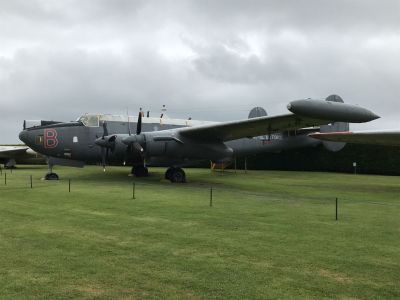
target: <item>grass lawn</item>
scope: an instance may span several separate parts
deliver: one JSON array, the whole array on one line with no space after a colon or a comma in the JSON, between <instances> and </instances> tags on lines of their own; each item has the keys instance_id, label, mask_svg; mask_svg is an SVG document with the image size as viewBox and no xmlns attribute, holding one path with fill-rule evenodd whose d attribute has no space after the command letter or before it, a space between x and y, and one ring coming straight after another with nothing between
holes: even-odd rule
<instances>
[{"instance_id":1,"label":"grass lawn","mask_svg":"<svg viewBox=\"0 0 400 300\"><path fill-rule=\"evenodd\" d=\"M100 167L72 168L55 168L62 180L50 183L40 179L47 170L42 166L21 166L17 171L7 172L7 185L4 185L4 171L0 178L0 299L34 298L39 299L117 299L124 298L211 299L215 298L240 299L290 298L389 299L400 299L400 178L396 177L319 173L260 171L215 173L202 169L187 169L188 184L172 184L164 179L164 169L152 168L150 177L138 179L126 176L130 168L109 167L104 174ZM335 221L335 197L339 197L339 220ZM213 186L213 206L210 208L210 187ZM132 199L132 183L134 179L136 199ZM68 192L68 178L72 178L71 193ZM30 189L29 177L33 174L33 189Z\"/></svg>"}]
</instances>

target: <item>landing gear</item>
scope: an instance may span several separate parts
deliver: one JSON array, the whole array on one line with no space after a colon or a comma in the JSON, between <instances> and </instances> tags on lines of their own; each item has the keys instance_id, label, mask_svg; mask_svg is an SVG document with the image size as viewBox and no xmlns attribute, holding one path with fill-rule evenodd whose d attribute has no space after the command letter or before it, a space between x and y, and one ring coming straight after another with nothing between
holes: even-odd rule
<instances>
[{"instance_id":1,"label":"landing gear","mask_svg":"<svg viewBox=\"0 0 400 300\"><path fill-rule=\"evenodd\" d=\"M170 168L169 167L165 173L165 179L170 180L171 175L172 171L172 170L175 168L171 167Z\"/></svg>"},{"instance_id":2,"label":"landing gear","mask_svg":"<svg viewBox=\"0 0 400 300\"><path fill-rule=\"evenodd\" d=\"M132 167L131 173L137 177L147 177L148 175L148 168L142 165L137 165L139 166Z\"/></svg>"},{"instance_id":3,"label":"landing gear","mask_svg":"<svg viewBox=\"0 0 400 300\"><path fill-rule=\"evenodd\" d=\"M59 180L59 176L55 173L53 173L52 169L53 165L51 164L50 163L48 158L48 173L46 174L44 179L47 180Z\"/></svg>"},{"instance_id":4,"label":"landing gear","mask_svg":"<svg viewBox=\"0 0 400 300\"><path fill-rule=\"evenodd\" d=\"M45 176L45 180L59 180L59 176L55 173L47 173Z\"/></svg>"},{"instance_id":5,"label":"landing gear","mask_svg":"<svg viewBox=\"0 0 400 300\"><path fill-rule=\"evenodd\" d=\"M165 174L165 179L167 179L174 183L185 183L186 181L186 176L184 171L180 168L171 167L169 168L168 168Z\"/></svg>"}]
</instances>

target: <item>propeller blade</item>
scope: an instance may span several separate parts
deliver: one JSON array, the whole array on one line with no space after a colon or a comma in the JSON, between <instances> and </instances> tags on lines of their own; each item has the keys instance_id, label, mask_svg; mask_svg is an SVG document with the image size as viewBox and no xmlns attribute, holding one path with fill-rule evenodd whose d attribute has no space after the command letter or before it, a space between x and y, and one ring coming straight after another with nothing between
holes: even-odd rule
<instances>
[{"instance_id":1,"label":"propeller blade","mask_svg":"<svg viewBox=\"0 0 400 300\"><path fill-rule=\"evenodd\" d=\"M101 149L101 153L102 161L103 171L105 172L106 159L105 154L105 149L103 146Z\"/></svg>"},{"instance_id":2,"label":"propeller blade","mask_svg":"<svg viewBox=\"0 0 400 300\"><path fill-rule=\"evenodd\" d=\"M142 128L142 113L140 110L137 124L136 133L138 136L141 132Z\"/></svg>"},{"instance_id":3,"label":"propeller blade","mask_svg":"<svg viewBox=\"0 0 400 300\"><path fill-rule=\"evenodd\" d=\"M127 114L128 122L127 120L128 132L129 136L131 136L130 122L130 118L128 112Z\"/></svg>"},{"instance_id":4,"label":"propeller blade","mask_svg":"<svg viewBox=\"0 0 400 300\"><path fill-rule=\"evenodd\" d=\"M108 133L107 124L104 120L103 125L103 134L102 138L104 139L105 136L108 136Z\"/></svg>"},{"instance_id":5,"label":"propeller blade","mask_svg":"<svg viewBox=\"0 0 400 300\"><path fill-rule=\"evenodd\" d=\"M126 165L127 160L129 156L132 151L132 149L131 145L128 145L124 154L124 158L123 165Z\"/></svg>"},{"instance_id":6,"label":"propeller blade","mask_svg":"<svg viewBox=\"0 0 400 300\"><path fill-rule=\"evenodd\" d=\"M109 150L111 149L112 153L114 151L116 142L116 136L114 135L110 137L109 138L108 133L107 122L104 121L102 125L103 129L103 134L101 138L98 138L96 134L96 137L95 144L101 147L101 160L103 168L104 173L106 169L106 164L108 160Z\"/></svg>"}]
</instances>

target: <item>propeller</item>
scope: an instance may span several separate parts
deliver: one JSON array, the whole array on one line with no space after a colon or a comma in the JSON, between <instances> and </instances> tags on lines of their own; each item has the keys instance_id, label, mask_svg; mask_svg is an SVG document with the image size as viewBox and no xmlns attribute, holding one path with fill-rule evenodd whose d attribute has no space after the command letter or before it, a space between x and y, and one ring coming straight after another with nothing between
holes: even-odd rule
<instances>
[{"instance_id":1,"label":"propeller","mask_svg":"<svg viewBox=\"0 0 400 300\"><path fill-rule=\"evenodd\" d=\"M127 118L128 132L129 136L131 136L130 122L129 113L127 109Z\"/></svg>"},{"instance_id":2,"label":"propeller","mask_svg":"<svg viewBox=\"0 0 400 300\"><path fill-rule=\"evenodd\" d=\"M106 165L106 161L108 154L108 148L102 147L101 148L101 151L102 163L104 173L106 169L105 167ZM102 125L103 127L103 132L102 139L104 142L106 136L108 135L107 123L104 121Z\"/></svg>"},{"instance_id":3,"label":"propeller","mask_svg":"<svg viewBox=\"0 0 400 300\"><path fill-rule=\"evenodd\" d=\"M142 128L142 111L139 111L138 119L136 129L136 134L133 135L129 134L129 136L122 141L128 146L127 149L127 153L132 152L136 153L143 161L144 157L144 150L142 146L143 143L144 145L145 140L144 136L141 134Z\"/></svg>"},{"instance_id":4,"label":"propeller","mask_svg":"<svg viewBox=\"0 0 400 300\"><path fill-rule=\"evenodd\" d=\"M136 137L140 136L141 135L142 127L142 112L140 111L139 113L137 125L136 132ZM143 156L143 151L144 151L142 146L141 145L137 139L132 145L133 149L140 153L141 157Z\"/></svg>"},{"instance_id":5,"label":"propeller","mask_svg":"<svg viewBox=\"0 0 400 300\"><path fill-rule=\"evenodd\" d=\"M141 132L142 128L142 112L140 111L139 113L138 120L137 124L136 133L138 136Z\"/></svg>"},{"instance_id":6,"label":"propeller","mask_svg":"<svg viewBox=\"0 0 400 300\"><path fill-rule=\"evenodd\" d=\"M101 147L101 154L103 170L105 171L105 168L108 158L110 148L112 153L113 152L115 148L116 144L116 135L108 136L108 132L107 123L103 121L103 134L101 138L97 138L95 142L95 144Z\"/></svg>"},{"instance_id":7,"label":"propeller","mask_svg":"<svg viewBox=\"0 0 400 300\"><path fill-rule=\"evenodd\" d=\"M108 136L107 122L104 121L102 127L103 125L103 134L102 138L104 141L105 136Z\"/></svg>"},{"instance_id":8,"label":"propeller","mask_svg":"<svg viewBox=\"0 0 400 300\"><path fill-rule=\"evenodd\" d=\"M142 129L142 113L140 110L139 114L136 129L136 134L131 134L129 119L128 115L128 137L123 138L122 142L127 145L125 155L124 164L125 166L126 158L130 153L137 157L144 161L144 150L142 146L145 144L145 136L141 133ZM103 169L105 172L105 167L108 160L109 151L113 152L115 150L117 141L117 135L113 135L109 136L109 134L106 122L103 122L103 133L101 137L95 140L95 144L101 147L101 158Z\"/></svg>"}]
</instances>

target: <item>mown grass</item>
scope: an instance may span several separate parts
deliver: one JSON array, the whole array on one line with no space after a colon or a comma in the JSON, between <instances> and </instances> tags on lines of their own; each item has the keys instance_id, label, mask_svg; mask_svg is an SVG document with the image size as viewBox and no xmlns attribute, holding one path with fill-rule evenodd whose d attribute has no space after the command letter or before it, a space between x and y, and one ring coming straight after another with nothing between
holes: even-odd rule
<instances>
[{"instance_id":1,"label":"mown grass","mask_svg":"<svg viewBox=\"0 0 400 300\"><path fill-rule=\"evenodd\" d=\"M7 172L7 186L4 185L4 173L0 178L0 299L34 298L39 299L179 298L194 299L231 298L240 299L290 298L389 299L400 298L400 178L394 177L316 173L261 171L215 173L202 169L187 169L189 183L181 185L171 183L163 179L163 169L151 169L151 178L137 179L127 176L128 168L111 167L104 174L99 167L88 167L84 169L58 168L57 172L63 178L58 182L41 181L45 167L21 167L12 173ZM339 220L335 221L335 197L339 197ZM209 189L213 187L213 207L209 206ZM136 183L136 199L132 199L132 180ZM30 189L29 177L33 174L33 189ZM68 178L73 189L68 193Z\"/></svg>"}]
</instances>

